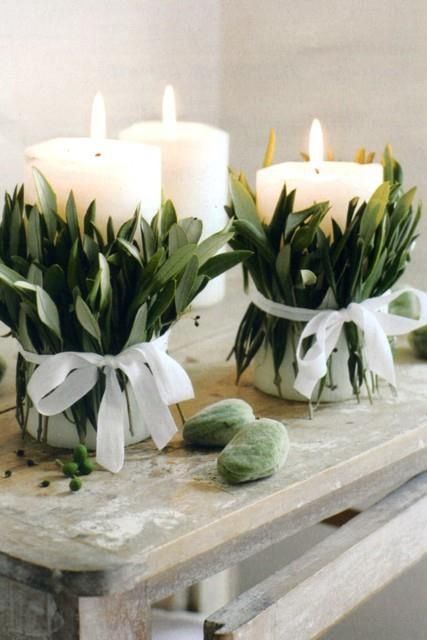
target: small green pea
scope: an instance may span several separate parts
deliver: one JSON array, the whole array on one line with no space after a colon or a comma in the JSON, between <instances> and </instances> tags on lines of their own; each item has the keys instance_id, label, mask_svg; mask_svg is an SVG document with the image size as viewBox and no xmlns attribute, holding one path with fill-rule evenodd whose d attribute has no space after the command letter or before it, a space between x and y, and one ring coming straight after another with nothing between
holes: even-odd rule
<instances>
[{"instance_id":1,"label":"small green pea","mask_svg":"<svg viewBox=\"0 0 427 640\"><path fill-rule=\"evenodd\" d=\"M88 458L88 452L86 447L82 444L81 444L74 448L73 455L73 460L78 464L82 463L82 462Z\"/></svg>"},{"instance_id":2,"label":"small green pea","mask_svg":"<svg viewBox=\"0 0 427 640\"><path fill-rule=\"evenodd\" d=\"M65 476L71 477L75 476L78 472L79 471L79 467L77 463L75 462L68 462L63 465L62 470Z\"/></svg>"},{"instance_id":3,"label":"small green pea","mask_svg":"<svg viewBox=\"0 0 427 640\"><path fill-rule=\"evenodd\" d=\"M74 492L78 491L81 489L82 485L82 483L80 479L78 478L74 478L70 481L69 486L70 490Z\"/></svg>"},{"instance_id":4,"label":"small green pea","mask_svg":"<svg viewBox=\"0 0 427 640\"><path fill-rule=\"evenodd\" d=\"M92 473L95 469L95 466L93 462L88 457L86 460L82 461L79 465L79 474L82 475L88 475Z\"/></svg>"}]
</instances>

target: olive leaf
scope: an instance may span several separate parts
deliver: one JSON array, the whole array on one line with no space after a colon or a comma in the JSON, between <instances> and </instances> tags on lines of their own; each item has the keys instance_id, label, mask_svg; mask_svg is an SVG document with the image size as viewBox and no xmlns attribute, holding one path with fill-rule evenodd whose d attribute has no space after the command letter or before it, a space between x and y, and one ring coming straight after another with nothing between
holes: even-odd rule
<instances>
[{"instance_id":1,"label":"olive leaf","mask_svg":"<svg viewBox=\"0 0 427 640\"><path fill-rule=\"evenodd\" d=\"M78 320L81 326L101 345L101 331L98 323L92 312L89 307L83 299L78 295L76 299L75 306L75 312Z\"/></svg>"}]
</instances>

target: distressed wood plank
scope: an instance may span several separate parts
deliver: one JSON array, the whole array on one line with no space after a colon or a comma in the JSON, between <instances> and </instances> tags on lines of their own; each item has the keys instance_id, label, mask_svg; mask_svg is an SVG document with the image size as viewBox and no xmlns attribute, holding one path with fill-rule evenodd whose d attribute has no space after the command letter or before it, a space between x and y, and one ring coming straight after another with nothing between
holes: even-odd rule
<instances>
[{"instance_id":1,"label":"distressed wood plank","mask_svg":"<svg viewBox=\"0 0 427 640\"><path fill-rule=\"evenodd\" d=\"M143 587L139 587L130 592L107 597L85 598L79 598L80 634L80 640L151 640L151 611L146 599Z\"/></svg>"},{"instance_id":2,"label":"distressed wood plank","mask_svg":"<svg viewBox=\"0 0 427 640\"><path fill-rule=\"evenodd\" d=\"M151 636L151 611L146 600L144 588L140 587L129 592L103 598L80 598L62 591L53 595L4 578L0 578L0 640L149 640Z\"/></svg>"},{"instance_id":3,"label":"distressed wood plank","mask_svg":"<svg viewBox=\"0 0 427 640\"><path fill-rule=\"evenodd\" d=\"M210 617L205 624L205 640L247 640L296 638L306 640L317 638L341 618L422 558L427 552L427 474L422 474L343 526L338 532L332 534L300 558L244 594Z\"/></svg>"}]
</instances>

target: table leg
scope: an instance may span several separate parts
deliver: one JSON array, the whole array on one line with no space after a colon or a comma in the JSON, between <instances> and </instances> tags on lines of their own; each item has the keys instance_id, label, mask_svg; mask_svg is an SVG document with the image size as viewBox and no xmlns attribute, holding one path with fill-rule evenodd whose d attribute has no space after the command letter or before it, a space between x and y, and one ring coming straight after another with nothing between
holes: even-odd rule
<instances>
[{"instance_id":1,"label":"table leg","mask_svg":"<svg viewBox=\"0 0 427 640\"><path fill-rule=\"evenodd\" d=\"M88 598L79 598L63 593L51 595L5 578L0 577L0 640L78 640L151 640L151 613L142 587L127 593L104 597Z\"/></svg>"},{"instance_id":2,"label":"table leg","mask_svg":"<svg viewBox=\"0 0 427 640\"><path fill-rule=\"evenodd\" d=\"M146 601L142 588L137 588L130 592L102 598L80 598L79 603L80 631L79 640L151 640L151 610ZM65 640L62 636L57 640ZM71 635L69 640L75 640Z\"/></svg>"}]
</instances>

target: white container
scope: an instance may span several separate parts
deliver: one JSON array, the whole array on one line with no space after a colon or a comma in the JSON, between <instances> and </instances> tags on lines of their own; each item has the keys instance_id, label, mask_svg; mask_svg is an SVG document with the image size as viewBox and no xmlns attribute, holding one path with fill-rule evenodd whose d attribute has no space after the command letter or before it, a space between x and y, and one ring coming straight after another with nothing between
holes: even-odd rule
<instances>
[{"instance_id":1,"label":"white container","mask_svg":"<svg viewBox=\"0 0 427 640\"><path fill-rule=\"evenodd\" d=\"M48 417L47 427L46 440L43 439L43 434L46 416L41 416L42 440L47 444L53 447L60 448L71 449L78 445L80 442L77 430L74 424L67 419L64 414L58 414L53 416ZM125 446L140 442L148 438L149 434L143 423L133 420L132 425L133 434L130 429L129 425L125 426ZM40 415L33 406L29 411L26 432L37 440L38 438L40 420L39 419ZM83 442L89 450L96 450L96 431L88 421L86 438ZM135 402L131 394L129 394L129 401L131 414L135 415L134 406Z\"/></svg>"},{"instance_id":2,"label":"white container","mask_svg":"<svg viewBox=\"0 0 427 640\"><path fill-rule=\"evenodd\" d=\"M289 400L307 402L308 400L294 389L296 365L295 348L298 342L299 334L292 326L288 332L288 339L284 358L279 370L280 380L280 393L275 381L275 376L272 350L270 344L264 344L257 353L254 360L254 382L256 387L263 392ZM349 353L344 333L342 333L331 357L330 366L330 372L320 398L320 402L339 402L353 398L353 391L349 376L348 365L348 359ZM319 386L318 384L313 392L311 400L317 403Z\"/></svg>"}]
</instances>

